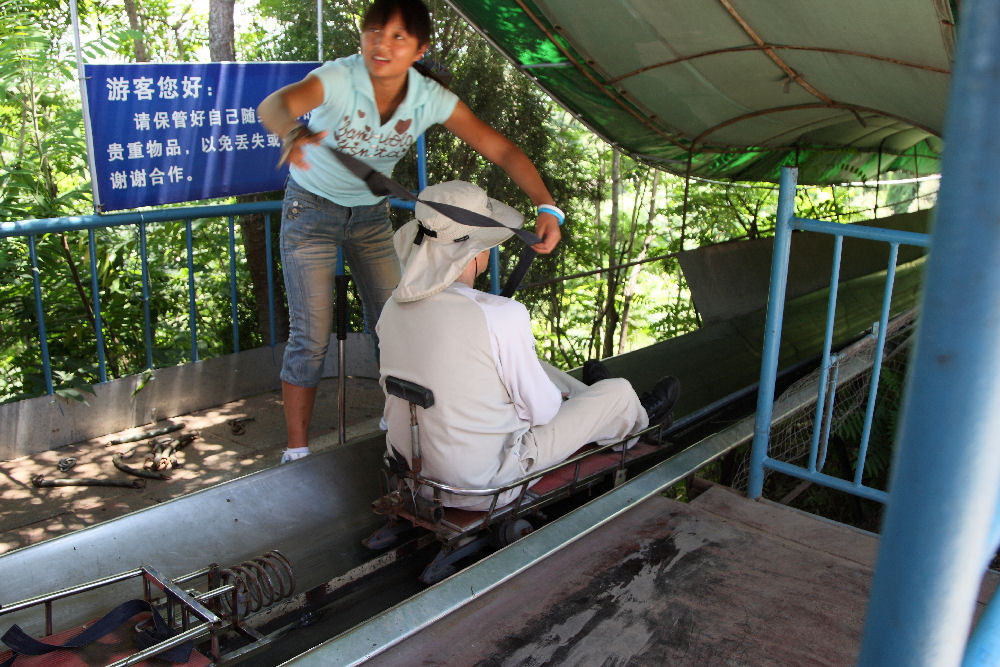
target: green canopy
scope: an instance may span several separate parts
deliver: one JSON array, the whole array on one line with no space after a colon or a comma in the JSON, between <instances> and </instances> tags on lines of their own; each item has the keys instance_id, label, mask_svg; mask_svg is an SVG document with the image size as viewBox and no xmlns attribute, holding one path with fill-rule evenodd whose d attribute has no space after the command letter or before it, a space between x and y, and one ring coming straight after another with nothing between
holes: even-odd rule
<instances>
[{"instance_id":1,"label":"green canopy","mask_svg":"<svg viewBox=\"0 0 1000 667\"><path fill-rule=\"evenodd\" d=\"M882 173L920 176L938 172L955 36L955 6L944 0L446 0L539 85L601 137L637 158L677 174L719 179L776 181L781 166L798 165L800 183L822 184L874 179Z\"/></svg>"}]
</instances>

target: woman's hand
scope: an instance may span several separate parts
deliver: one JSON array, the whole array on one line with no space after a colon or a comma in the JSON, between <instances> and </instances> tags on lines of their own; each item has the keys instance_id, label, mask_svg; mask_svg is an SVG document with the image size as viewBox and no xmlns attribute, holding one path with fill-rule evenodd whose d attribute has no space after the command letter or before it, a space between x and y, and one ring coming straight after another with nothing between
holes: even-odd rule
<instances>
[{"instance_id":1,"label":"woman's hand","mask_svg":"<svg viewBox=\"0 0 1000 667\"><path fill-rule=\"evenodd\" d=\"M322 84L316 76L309 74L302 80L285 86L269 94L259 105L257 111L262 122L269 131L282 137L283 146L277 167L288 161L302 169L308 169L309 165L304 159L303 149L307 144L320 142L326 135L326 131L315 133L302 125L298 119L318 106L322 103L324 93Z\"/></svg>"},{"instance_id":2,"label":"woman's hand","mask_svg":"<svg viewBox=\"0 0 1000 667\"><path fill-rule=\"evenodd\" d=\"M559 228L559 219L550 213L544 212L539 212L535 228L535 232L542 240L542 242L531 247L540 254L547 254L551 253L561 239L561 232Z\"/></svg>"},{"instance_id":3,"label":"woman's hand","mask_svg":"<svg viewBox=\"0 0 1000 667\"><path fill-rule=\"evenodd\" d=\"M286 133L282 140L283 142L282 151L276 167L281 167L287 161L304 170L308 170L311 166L304 160L304 146L310 144L318 144L327 135L326 131L315 133L304 125L296 125L293 129Z\"/></svg>"},{"instance_id":4,"label":"woman's hand","mask_svg":"<svg viewBox=\"0 0 1000 667\"><path fill-rule=\"evenodd\" d=\"M553 201L537 170L530 160L516 145L487 124L477 118L463 102L459 101L449 119L443 123L445 127L489 160L501 167L535 204ZM540 254L548 254L554 250L561 238L557 217L541 211L537 218L535 232L543 241L531 247Z\"/></svg>"}]
</instances>

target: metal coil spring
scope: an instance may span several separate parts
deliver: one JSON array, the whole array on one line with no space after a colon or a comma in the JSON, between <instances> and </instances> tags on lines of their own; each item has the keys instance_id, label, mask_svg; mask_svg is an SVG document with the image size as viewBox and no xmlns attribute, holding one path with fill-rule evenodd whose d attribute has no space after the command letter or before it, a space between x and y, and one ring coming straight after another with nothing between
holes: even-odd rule
<instances>
[{"instance_id":1,"label":"metal coil spring","mask_svg":"<svg viewBox=\"0 0 1000 667\"><path fill-rule=\"evenodd\" d=\"M290 597L295 587L294 575L290 563L286 557L277 550L272 550L258 557L235 566L220 570L221 584L234 586L231 595L223 596L221 602L226 613L239 619L245 618L249 614L270 606L283 599Z\"/></svg>"}]
</instances>

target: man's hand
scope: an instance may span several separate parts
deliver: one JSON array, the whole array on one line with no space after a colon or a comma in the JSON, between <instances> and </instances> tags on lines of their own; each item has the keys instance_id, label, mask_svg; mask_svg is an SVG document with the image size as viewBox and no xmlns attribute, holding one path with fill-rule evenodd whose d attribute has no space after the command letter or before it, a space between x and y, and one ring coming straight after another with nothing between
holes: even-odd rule
<instances>
[{"instance_id":1,"label":"man's hand","mask_svg":"<svg viewBox=\"0 0 1000 667\"><path fill-rule=\"evenodd\" d=\"M536 221L535 232L543 241L531 248L540 254L548 254L552 252L560 240L561 236L558 218L551 214L546 212L540 212Z\"/></svg>"}]
</instances>

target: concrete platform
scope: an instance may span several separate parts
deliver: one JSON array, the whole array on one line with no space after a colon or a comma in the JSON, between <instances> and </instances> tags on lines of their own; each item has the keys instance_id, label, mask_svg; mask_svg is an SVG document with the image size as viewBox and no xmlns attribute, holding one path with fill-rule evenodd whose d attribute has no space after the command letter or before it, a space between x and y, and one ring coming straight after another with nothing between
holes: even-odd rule
<instances>
[{"instance_id":1,"label":"concrete platform","mask_svg":"<svg viewBox=\"0 0 1000 667\"><path fill-rule=\"evenodd\" d=\"M503 665L709 665L854 665L859 649L877 545L877 536L764 501L755 503L722 487L714 487L688 505L656 496L371 660L375 665L452 664ZM992 572L979 606L997 585Z\"/></svg>"},{"instance_id":2,"label":"concrete platform","mask_svg":"<svg viewBox=\"0 0 1000 667\"><path fill-rule=\"evenodd\" d=\"M127 514L278 464L287 440L280 391L273 391L163 421L156 424L116 433L0 463L0 554ZM30 482L35 475L44 475L46 479L91 477L130 480L138 479L116 469L111 461L114 454L136 450L126 462L139 469L156 438L116 445L111 441L167 424L182 424L184 428L169 435L197 434L195 440L181 451L178 458L184 465L171 471L170 480L147 480L144 489L88 486L37 488ZM368 437L377 431L384 398L376 381L365 378L348 378L346 388L346 440ZM338 445L337 378L321 382L311 433L311 446L316 453ZM71 457L76 459L75 467L64 473L56 468L60 460Z\"/></svg>"}]
</instances>

